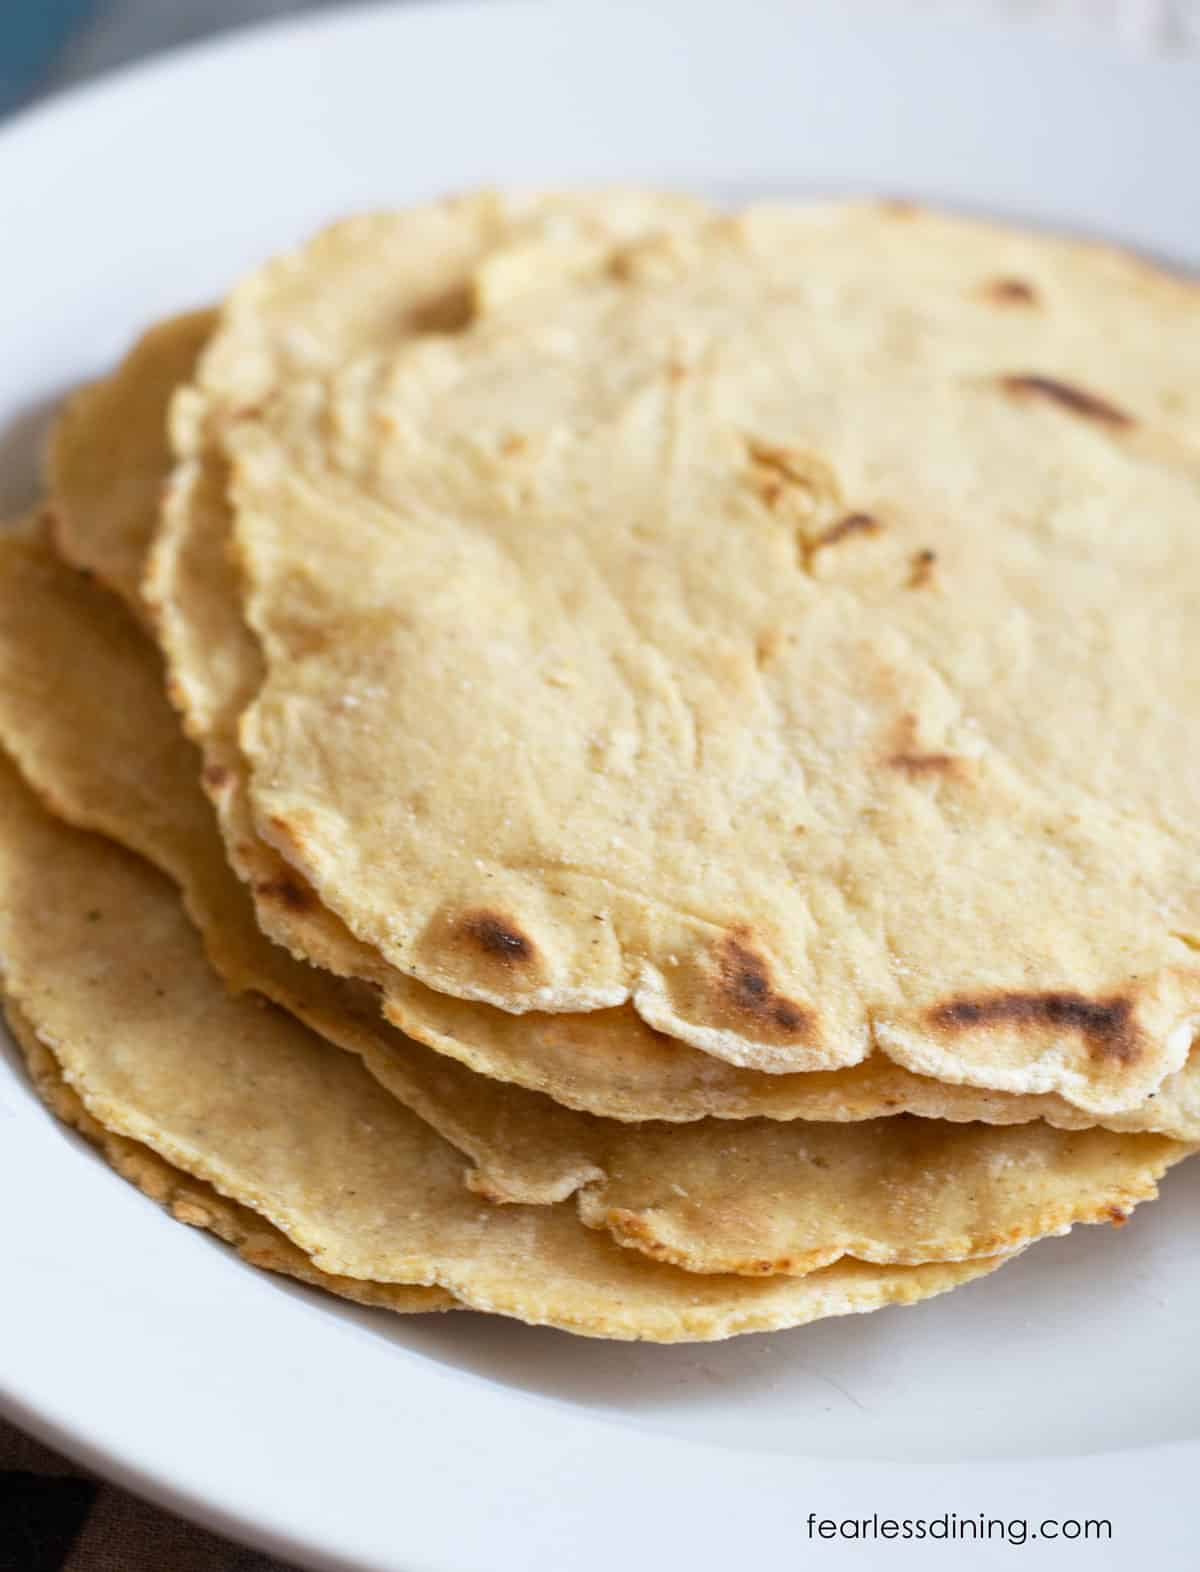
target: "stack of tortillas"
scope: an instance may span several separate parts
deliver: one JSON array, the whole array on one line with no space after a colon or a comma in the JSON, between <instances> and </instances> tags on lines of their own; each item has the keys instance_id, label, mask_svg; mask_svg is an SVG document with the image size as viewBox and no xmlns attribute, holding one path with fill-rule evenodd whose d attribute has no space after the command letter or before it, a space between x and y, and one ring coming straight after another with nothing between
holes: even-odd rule
<instances>
[{"instance_id":1,"label":"stack of tortillas","mask_svg":"<svg viewBox=\"0 0 1200 1572\"><path fill-rule=\"evenodd\" d=\"M8 1015L42 1095L135 1182L257 1263L397 1311L465 1306L605 1337L702 1340L922 1299L991 1271L1033 1241L1081 1222L1122 1221L1200 1137L1200 685L1200 290L1102 249L869 203L717 214L687 199L615 193L466 200L343 222L239 283L221 308L155 326L113 373L69 400L50 444L47 507L3 538L0 578L0 951Z\"/></svg>"}]
</instances>

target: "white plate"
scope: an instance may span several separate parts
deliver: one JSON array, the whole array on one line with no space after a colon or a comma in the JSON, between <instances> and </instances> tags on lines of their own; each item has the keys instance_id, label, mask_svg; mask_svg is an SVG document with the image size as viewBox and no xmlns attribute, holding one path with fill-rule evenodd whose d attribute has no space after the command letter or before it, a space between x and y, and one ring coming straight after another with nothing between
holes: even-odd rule
<instances>
[{"instance_id":1,"label":"white plate","mask_svg":"<svg viewBox=\"0 0 1200 1572\"><path fill-rule=\"evenodd\" d=\"M685 1563L691 1572L724 1572L767 1552L781 1565L925 1565L929 1544L808 1540L807 1517L1111 1518L1114 1538L1103 1543L960 1541L946 1565L1196 1566L1192 1481L1200 1469L1200 1275L1190 1245L1200 1163L1120 1234L1095 1228L1042 1246L999 1275L927 1306L696 1350L600 1345L469 1316L406 1320L354 1310L254 1273L213 1243L166 1220L40 1111L6 1045L0 1065L0 1195L4 1212L0 1368L4 1404L16 1421L150 1497L309 1566L415 1572L605 1571ZM634 179L736 193L882 189L1109 235L1184 263L1200 261L1200 76L1193 68L1135 64L1026 33L920 23L755 0L719 7L608 3L598 6L458 6L345 12L204 47L50 104L0 133L0 493L10 508L32 493L36 440L51 401L69 384L104 367L150 318L215 295L240 268L342 210L480 183Z\"/></svg>"}]
</instances>

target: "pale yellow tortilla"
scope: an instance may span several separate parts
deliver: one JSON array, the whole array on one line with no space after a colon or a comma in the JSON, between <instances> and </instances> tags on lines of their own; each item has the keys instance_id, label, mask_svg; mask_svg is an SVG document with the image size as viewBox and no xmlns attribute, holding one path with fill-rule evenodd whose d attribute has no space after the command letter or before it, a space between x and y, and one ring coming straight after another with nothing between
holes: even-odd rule
<instances>
[{"instance_id":1,"label":"pale yellow tortilla","mask_svg":"<svg viewBox=\"0 0 1200 1572\"><path fill-rule=\"evenodd\" d=\"M401 343L416 334L454 332L474 313L475 267L502 248L506 263L493 288L493 296L511 298L540 283L548 271L563 279L592 264L596 248L652 230L675 232L712 210L709 204L682 194L610 188L590 191L478 191L404 210L361 213L331 224L295 250L270 259L237 283L220 310L221 331L206 352L200 377L208 397L223 410L267 400L280 385L300 375L327 370L355 354Z\"/></svg>"},{"instance_id":2,"label":"pale yellow tortilla","mask_svg":"<svg viewBox=\"0 0 1200 1572\"><path fill-rule=\"evenodd\" d=\"M149 1147L112 1132L93 1117L64 1078L57 1060L19 1008L10 1001L4 1010L10 1032L23 1053L35 1090L50 1111L95 1147L121 1176L169 1211L176 1220L207 1231L234 1247L243 1260L365 1305L389 1309L399 1313L419 1313L457 1308L454 1298L440 1289L392 1284L379 1285L323 1273L277 1229L254 1212L163 1160Z\"/></svg>"},{"instance_id":3,"label":"pale yellow tortilla","mask_svg":"<svg viewBox=\"0 0 1200 1572\"><path fill-rule=\"evenodd\" d=\"M149 858L178 881L218 972L238 986L256 987L361 1058L379 1081L473 1159L472 1188L496 1200L552 1201L579 1189L580 1217L635 1247L693 1270L804 1274L847 1253L869 1260L910 1262L986 1256L1079 1222L1123 1218L1186 1147L1160 1137L1131 1137L1095 1130L1070 1135L1039 1122L1004 1129L890 1118L856 1125L702 1121L688 1125L620 1124L571 1113L538 1095L475 1075L389 1030L350 986L291 959L256 931L245 892L226 866L196 775L195 755L174 725L151 647L114 597L57 562L45 543L34 539L0 544L0 737L37 791L70 822L111 835Z\"/></svg>"},{"instance_id":4,"label":"pale yellow tortilla","mask_svg":"<svg viewBox=\"0 0 1200 1572\"><path fill-rule=\"evenodd\" d=\"M161 496L171 461L164 411L176 387L192 377L198 356L216 321L213 312L200 311L156 324L135 345L116 372L78 390L65 402L53 429L47 455L47 486L55 505L50 510L56 541L65 558L94 574L133 607L140 606L139 588L146 552L155 531Z\"/></svg>"},{"instance_id":5,"label":"pale yellow tortilla","mask_svg":"<svg viewBox=\"0 0 1200 1572\"><path fill-rule=\"evenodd\" d=\"M206 358L203 380L215 399L227 388L239 405L265 398L287 377L329 368L348 355L402 341L415 333L453 330L470 315L473 268L490 249L503 244L510 262L492 292L521 288L521 256L527 252L536 277L550 265L562 274L602 244L652 225L669 228L688 222L706 209L694 198L615 190L602 193L475 193L406 212L365 213L331 225L296 252L274 258L241 281L221 309L222 332ZM143 335L113 374L78 390L65 402L48 445L46 469L57 545L64 556L140 607L139 586L171 457L163 411L176 387L191 380L218 318L216 311L200 310L156 324Z\"/></svg>"},{"instance_id":6,"label":"pale yellow tortilla","mask_svg":"<svg viewBox=\"0 0 1200 1572\"><path fill-rule=\"evenodd\" d=\"M386 965L313 899L277 855L257 840L245 805L234 725L260 680L259 658L236 609L236 579L226 558L223 478L205 464L177 479L154 572L178 700L209 758L209 788L217 803L235 867L257 888L258 920L274 938L336 972L366 977L382 987L389 1016L406 1031L474 1069L547 1094L566 1106L618 1118L694 1119L700 1116L855 1119L901 1110L936 1118L1022 1121L1042 1117L1062 1127L1079 1127L1092 1121L1052 1095L1017 1098L916 1076L877 1053L864 1063L839 1072L765 1076L725 1064L648 1028L631 1008L574 1016L530 1014L520 1018L428 990ZM492 1168L489 1187L514 1199L562 1198L564 1186L590 1171L582 1138L575 1135L573 1173L534 1173L530 1142L513 1138L505 1175ZM1187 1071L1169 1079L1156 1098L1109 1122L1118 1129L1149 1128L1190 1140L1200 1125L1200 1107ZM114 382L145 374L160 391L193 355L190 320L183 319L174 338L166 327L147 336L161 364L150 368L138 348L114 375ZM70 516L66 539L93 541L103 555L103 530L84 516L86 493L58 497L57 510ZM135 393L128 389L91 403L98 430L80 430L78 439L95 452L104 450L109 410L134 405ZM160 454L165 409L141 402L145 455ZM166 482L143 457L133 467L148 479L147 494L157 498ZM322 1017L328 1031L340 1008L330 997ZM237 963L224 957L227 975ZM453 1065L443 1071L453 1085Z\"/></svg>"},{"instance_id":7,"label":"pale yellow tortilla","mask_svg":"<svg viewBox=\"0 0 1200 1572\"><path fill-rule=\"evenodd\" d=\"M474 325L285 385L262 409L229 413L218 435L234 466L235 532L267 678L240 726L255 824L362 942L434 988L518 1012L592 1009L630 1001L647 1022L720 1058L774 1072L853 1065L875 1046L916 1072L1016 1093L1055 1091L1096 1116L1133 1108L1185 1061L1200 1008L1197 779L1186 716L1197 712L1199 458L1194 413L1199 293L1075 245L851 208L720 220L610 253L607 263L504 300ZM988 286L1022 262L1037 304L1020 313Z\"/></svg>"},{"instance_id":8,"label":"pale yellow tortilla","mask_svg":"<svg viewBox=\"0 0 1200 1572\"><path fill-rule=\"evenodd\" d=\"M485 1041L481 1052L477 1041L492 1012L461 1012L457 1021L422 1023L421 989L412 1002L398 1006L397 1017L410 1031L433 1038L445 1051L457 1052L476 1065L552 1091L557 1097L623 1117L651 1114L665 1118L702 1112L757 1111L764 1102L778 1100L785 1115L792 1095L785 1085L763 1093L756 1077L744 1078L739 1089L737 1072L725 1082L718 1067L713 1086L704 1085L703 1065L686 1051L677 1057L662 1038L642 1031L639 1040L614 1012L617 1031L601 1031L596 1039L574 1019L549 1027L554 1037L547 1054L541 1047L542 1029L529 1035L530 1053L509 1064L504 1046ZM253 338L255 311L263 311L268 326L259 336L265 345L256 362L274 367L278 361L301 367L325 361L286 361L290 352L286 324L291 288L310 319L332 257L339 267L370 270L372 246L379 246L381 256L387 252L379 237L386 234L389 244L403 245L405 217L357 220L331 231L327 241L264 270L260 286L250 285L242 292L242 329ZM1005 309L1009 315L1037 307L1040 297L1026 298L1012 269L1029 248L1022 237L989 232L993 260L1010 268L965 303L972 310L982 301ZM892 1103L894 1089L875 1058L860 1077L858 1066L848 1079L809 1078L814 1095L827 1083L830 1103L842 1098L855 1099L859 1115ZM1117 258L1089 252L1093 275L1103 284L1106 268L1133 295L1132 283L1177 294L1175 287ZM961 311L965 302L950 289L958 263L955 249L942 234L940 245L926 247L928 267L941 267L944 304ZM539 273L539 258L526 249L517 272ZM505 257L487 266L489 275L513 273ZM1172 395L1173 407L1187 415L1187 389ZM573 1068L570 1075L562 1076L553 1061L566 1057ZM666 1095L657 1098L640 1082L652 1079ZM503 292L489 283L482 293L485 300ZM836 1117L832 1109L815 1107L811 1111L821 1117ZM925 214L918 219L922 233L927 233L932 220ZM285 913L279 926L291 924L295 938L296 920ZM1180 930L1178 944L1186 949L1187 930ZM856 221L869 223L872 215L859 213ZM920 1111L939 1112L918 1100ZM270 303L265 312L256 292ZM914 565L913 579L925 570ZM934 264L934 256L951 259ZM153 439L162 445L157 429ZM922 1083L909 1081L913 1090Z\"/></svg>"},{"instance_id":9,"label":"pale yellow tortilla","mask_svg":"<svg viewBox=\"0 0 1200 1572\"><path fill-rule=\"evenodd\" d=\"M213 976L170 884L140 860L101 838L69 829L46 814L6 762L0 765L0 942L7 997L53 1055L90 1117L270 1221L322 1272L368 1284L436 1285L476 1308L595 1336L673 1341L717 1338L925 1298L994 1269L998 1260L888 1268L848 1259L805 1278L698 1276L646 1260L581 1226L571 1207L494 1207L471 1196L461 1183L461 1157L375 1082L350 1055L338 1052L280 1011L228 995Z\"/></svg>"},{"instance_id":10,"label":"pale yellow tortilla","mask_svg":"<svg viewBox=\"0 0 1200 1572\"><path fill-rule=\"evenodd\" d=\"M515 1020L493 1009L429 990L392 968L328 912L274 851L258 839L245 801L243 764L235 733L236 720L260 681L260 659L236 609L237 582L225 551L224 473L208 460L187 466L172 487L149 581L176 693L190 730L205 746L210 784L236 869L255 889L259 921L272 937L334 973L369 978L382 988L385 1012L404 1031L478 1071L546 1093L565 1105L617 1118L689 1119L704 1115L826 1119L871 1117L889 1111L909 1111L931 1117L997 1120L1045 1117L1060 1125L1092 1123L1052 1094L1016 1098L912 1074L879 1054L848 1070L768 1077L727 1065L648 1028L630 1007L573 1016L530 1013ZM1157 1128L1181 1134L1174 1118L1180 1088L1169 1078L1158 1105L1165 1111ZM1133 1113L1133 1127L1142 1128L1143 1113Z\"/></svg>"}]
</instances>

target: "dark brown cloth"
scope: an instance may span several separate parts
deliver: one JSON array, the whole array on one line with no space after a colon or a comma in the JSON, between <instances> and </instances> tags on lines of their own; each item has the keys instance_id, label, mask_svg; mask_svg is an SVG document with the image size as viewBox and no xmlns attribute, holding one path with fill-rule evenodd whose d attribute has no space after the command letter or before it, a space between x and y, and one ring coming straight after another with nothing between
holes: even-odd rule
<instances>
[{"instance_id":1,"label":"dark brown cloth","mask_svg":"<svg viewBox=\"0 0 1200 1572\"><path fill-rule=\"evenodd\" d=\"M0 1572L295 1572L282 1563L235 1545L100 1481L0 1420Z\"/></svg>"}]
</instances>

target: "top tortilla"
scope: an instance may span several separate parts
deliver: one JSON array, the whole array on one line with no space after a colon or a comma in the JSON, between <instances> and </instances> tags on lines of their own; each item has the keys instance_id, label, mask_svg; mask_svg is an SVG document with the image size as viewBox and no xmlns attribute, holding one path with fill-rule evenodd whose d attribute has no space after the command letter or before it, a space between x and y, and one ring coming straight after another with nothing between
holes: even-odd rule
<instances>
[{"instance_id":1,"label":"top tortilla","mask_svg":"<svg viewBox=\"0 0 1200 1572\"><path fill-rule=\"evenodd\" d=\"M59 552L115 589L140 618L146 614L137 586L164 490L169 496L152 574L159 630L170 664L173 693L208 760L206 776L233 864L247 881L263 931L321 968L286 966L287 957L255 941L251 920L215 859L203 802L188 821L191 901L222 974L247 986L245 958L257 957L257 985L289 1001L310 1024L341 1041L393 1040L394 1030L369 1024L369 1006L348 979L365 979L379 987L386 1016L446 1057L428 1075L444 1092L435 1103L420 1099L395 1052L366 1054L391 1085L477 1160L488 1192L516 1200L560 1198L596 1166L567 1108L619 1119L695 1120L702 1117L855 1120L908 1111L930 1118L1008 1123L1043 1118L1061 1128L1082 1128L1092 1120L1052 1094L1019 1098L916 1076L877 1053L861 1065L824 1073L767 1076L724 1063L650 1029L630 1007L573 1016L527 1014L517 1019L485 1005L434 992L387 964L301 888L278 854L256 838L245 800L243 762L236 741L236 721L262 679L257 647L240 619L236 576L227 558L228 519L222 470L209 452L167 487L166 407L175 385L194 376L199 348L195 315L168 320L149 330L108 378L69 400L52 445L54 539ZM84 737L89 720L132 731L111 740L117 759L137 758L127 782L138 794L132 813L144 837L194 800L191 758L178 739L145 758L145 741L167 737L148 717L158 673L143 660L142 690L95 716L94 683L113 682L116 650L134 651L110 617L109 639L98 649L80 650L78 713L63 715L64 685L56 685L58 708L40 711L43 722ZM1156 1131L1192 1141L1200 1132L1195 1086L1200 1075L1190 1064L1151 1101L1109 1120L1111 1129ZM455 1060L494 1078L548 1094L563 1110L532 1098L528 1127L554 1126L561 1138L550 1145L514 1129L512 1101L499 1121L491 1105L502 1094L457 1073ZM29 583L21 590L25 619L18 646L29 654L56 629ZM117 489L105 472L72 456L120 451L131 481ZM52 794L56 809L74 818L60 778ZM505 1138L483 1145L477 1128L495 1126ZM21 733L27 750L35 734L27 723ZM477 1125L460 1113L481 1108ZM301 258L284 270L293 283Z\"/></svg>"},{"instance_id":2,"label":"top tortilla","mask_svg":"<svg viewBox=\"0 0 1200 1572\"><path fill-rule=\"evenodd\" d=\"M279 944L318 963L290 974L307 977L305 1018L338 1040L364 1032L363 1008L347 1009L334 978L321 985L326 971L377 986L385 1015L419 1041L486 1076L548 1094L562 1109L534 1100L527 1125L536 1131L552 1125L572 1159L568 1165L544 1162L557 1143L527 1138L514 1127L515 1097L505 1104L504 1142L464 1141L462 1111L482 1106L487 1126L498 1094L470 1077L459 1083L446 1063L437 1077L451 1088L435 1113L427 1101L414 1104L447 1135L446 1102L457 1109L453 1136L480 1162L487 1191L519 1200L562 1194L596 1166L578 1155L591 1146L566 1113L567 1108L620 1119L694 1120L701 1117L854 1120L910 1111L928 1118L1007 1123L1043 1119L1061 1128L1084 1128L1093 1118L1054 1094L1018 1096L940 1082L908 1071L879 1052L859 1065L833 1071L770 1076L733 1066L650 1029L630 1007L574 1015L510 1014L434 991L388 965L325 909L273 849L257 839L246 802L244 765L236 740L236 720L261 680L261 660L237 612L237 580L226 551L228 520L221 474L204 464L172 487L151 573L160 635L171 667L173 693L207 759L205 778L233 864L251 889L260 926ZM1186 1140L1197 1138L1196 1086L1200 1072L1193 1056L1137 1108L1103 1118L1111 1129L1154 1130ZM224 921L205 925L222 937L236 928L245 947L245 922L232 923L239 904L223 894ZM397 1058L389 1053L373 1063L396 1086ZM205 887L215 884L211 857L200 860ZM278 955L267 969L275 977L281 968ZM228 954L216 962L229 974Z\"/></svg>"},{"instance_id":3,"label":"top tortilla","mask_svg":"<svg viewBox=\"0 0 1200 1572\"><path fill-rule=\"evenodd\" d=\"M732 1063L774 1072L853 1065L872 1047L922 1074L1019 1093L1054 1091L1097 1115L1134 1106L1184 1061L1200 1007L1199 778L1189 726L1199 698L1197 524L1200 513L1198 293L1103 251L961 223L848 207L703 222L537 279L523 252L520 290L479 286L483 317L467 329L297 380L224 426L249 615L265 649L267 680L241 726L257 826L359 938L430 987L518 1013L632 1005L653 1026Z\"/></svg>"}]
</instances>

